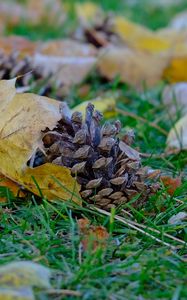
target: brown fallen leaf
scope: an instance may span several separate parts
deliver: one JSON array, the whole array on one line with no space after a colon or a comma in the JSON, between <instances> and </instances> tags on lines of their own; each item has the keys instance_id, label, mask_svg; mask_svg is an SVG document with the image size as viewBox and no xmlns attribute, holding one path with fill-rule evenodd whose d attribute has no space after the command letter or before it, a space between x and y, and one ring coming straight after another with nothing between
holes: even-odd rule
<instances>
[{"instance_id":1,"label":"brown fallen leaf","mask_svg":"<svg viewBox=\"0 0 187 300\"><path fill-rule=\"evenodd\" d=\"M167 193L171 196L173 196L177 188L181 186L182 182L181 181L181 177L171 178L173 177L167 176L161 176L160 179L162 182L164 186L167 190Z\"/></svg>"},{"instance_id":2,"label":"brown fallen leaf","mask_svg":"<svg viewBox=\"0 0 187 300\"><path fill-rule=\"evenodd\" d=\"M114 79L118 74L122 82L126 82L138 88L142 88L144 86L149 87L155 84L161 79L164 68L168 65L168 59L163 57L156 55L145 53L125 47L118 47L110 45L102 50L100 54L100 58L98 63L98 67L102 75L110 80Z\"/></svg>"},{"instance_id":3,"label":"brown fallen leaf","mask_svg":"<svg viewBox=\"0 0 187 300\"><path fill-rule=\"evenodd\" d=\"M0 53L2 53L8 55L9 55L14 52L18 52L20 53L20 57L24 57L26 55L33 55L36 50L38 43L29 41L29 40L23 37L17 36L10 36L8 37L0 37Z\"/></svg>"},{"instance_id":4,"label":"brown fallen leaf","mask_svg":"<svg viewBox=\"0 0 187 300\"><path fill-rule=\"evenodd\" d=\"M59 102L52 99L31 94L16 94L15 83L15 79L7 81L6 80L0 81L0 111L1 115L0 124L0 172L5 176L18 183L27 189L41 196L41 194L49 199L60 198L64 200L72 198L76 201L78 199L71 192L78 193L79 187L75 184L75 180L71 177L69 169L65 167L56 166L51 164L45 164L33 169L28 167L27 163L37 149L40 148L41 131L45 129L46 127L53 128L61 116L59 110ZM62 187L53 177L52 176L62 183ZM38 184L40 191L34 181L33 176Z\"/></svg>"},{"instance_id":5,"label":"brown fallen leaf","mask_svg":"<svg viewBox=\"0 0 187 300\"><path fill-rule=\"evenodd\" d=\"M87 219L83 219L83 218L76 221L78 222L78 226L80 233L81 237L81 241L83 248L84 251L92 249L94 251L95 251L99 248L106 248L107 244L107 241L109 237L109 234L103 226L97 226L91 225L89 220Z\"/></svg>"}]
</instances>

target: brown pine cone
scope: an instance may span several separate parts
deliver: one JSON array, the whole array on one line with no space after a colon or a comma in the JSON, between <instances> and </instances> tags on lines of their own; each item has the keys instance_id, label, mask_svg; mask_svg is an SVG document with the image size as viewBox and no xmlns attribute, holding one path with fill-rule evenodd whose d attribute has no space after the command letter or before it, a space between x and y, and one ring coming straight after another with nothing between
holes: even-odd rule
<instances>
[{"instance_id":1,"label":"brown pine cone","mask_svg":"<svg viewBox=\"0 0 187 300\"><path fill-rule=\"evenodd\" d=\"M99 207L108 210L112 207L121 205L133 199L136 199L133 205L142 205L147 198L159 189L158 183L154 184L149 182L149 169L141 167L141 161L139 153L117 137L121 127L119 120L113 124L107 123L101 126L102 115L99 111L95 110L93 105L89 103L86 109L86 115L84 121L81 112L74 112L71 116L67 111L62 109L62 117L55 128L51 130L46 129L43 135L44 150L46 154L47 160L49 162L68 167L76 178L81 187L81 196L86 202L94 204Z\"/></svg>"}]
</instances>

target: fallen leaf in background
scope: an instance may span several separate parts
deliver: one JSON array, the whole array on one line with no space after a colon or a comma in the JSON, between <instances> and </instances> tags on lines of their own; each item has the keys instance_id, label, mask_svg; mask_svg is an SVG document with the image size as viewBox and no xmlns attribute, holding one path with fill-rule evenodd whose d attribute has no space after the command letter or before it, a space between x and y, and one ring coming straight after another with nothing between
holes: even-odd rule
<instances>
[{"instance_id":1,"label":"fallen leaf in background","mask_svg":"<svg viewBox=\"0 0 187 300\"><path fill-rule=\"evenodd\" d=\"M187 71L186 73L187 67L187 53L186 56L182 57L179 57L173 58L169 64L165 69L163 73L163 77L168 80L168 81L173 83L174 82L182 82L187 81Z\"/></svg>"},{"instance_id":2,"label":"fallen leaf in background","mask_svg":"<svg viewBox=\"0 0 187 300\"><path fill-rule=\"evenodd\" d=\"M149 52L156 53L163 52L167 50L171 47L172 41L168 41L165 39L156 35L155 32L154 32L143 26L132 22L124 18L125 17L115 17L113 20L113 24L112 28L113 32L117 33L126 44L131 47L140 50L145 50Z\"/></svg>"},{"instance_id":3,"label":"fallen leaf in background","mask_svg":"<svg viewBox=\"0 0 187 300\"><path fill-rule=\"evenodd\" d=\"M8 0L0 3L0 18L2 18L8 27L17 25L22 22L31 23L32 25L36 25L43 22L44 20L48 23L53 24L62 25L65 20L65 16L61 0L55 0L55 2L52 0L39 0L41 1L33 0L28 0L22 4L15 1Z\"/></svg>"},{"instance_id":4,"label":"fallen leaf in background","mask_svg":"<svg viewBox=\"0 0 187 300\"><path fill-rule=\"evenodd\" d=\"M73 111L77 111L81 112L85 117L86 108L88 104L88 103L92 103L94 105L95 109L100 111L101 112L107 117L115 116L116 101L115 98L109 97L103 96L105 97L99 97L95 99L87 101L85 101L78 105L73 108Z\"/></svg>"},{"instance_id":5,"label":"fallen leaf in background","mask_svg":"<svg viewBox=\"0 0 187 300\"><path fill-rule=\"evenodd\" d=\"M30 16L29 21L35 24L40 23L42 23L42 21L46 21L48 24L57 25L62 25L64 22L66 18L63 6L62 1L58 0L52 1L54 0L39 0L41 1L35 0L27 0L26 5L26 10Z\"/></svg>"},{"instance_id":6,"label":"fallen leaf in background","mask_svg":"<svg viewBox=\"0 0 187 300\"><path fill-rule=\"evenodd\" d=\"M37 149L40 148L39 140L41 139L41 131L47 127L54 128L57 122L61 117L59 110L59 102L49 98L40 96L33 94L16 94L15 83L15 79L7 81L6 80L0 81L0 111L1 115L0 124L0 172L5 176L20 184L27 189L41 196L41 194L31 177L33 176L37 182L43 195L50 199L60 198L65 200L73 198L76 202L77 198L69 192L66 189L75 193L78 193L78 185L75 185L75 180L71 176L68 168L49 164L42 165L33 169L28 167L27 163ZM67 188L63 189L51 176L56 178Z\"/></svg>"},{"instance_id":7,"label":"fallen leaf in background","mask_svg":"<svg viewBox=\"0 0 187 300\"><path fill-rule=\"evenodd\" d=\"M185 115L178 121L170 131L168 135L167 142L166 141L167 147L168 149L172 149L187 150L187 115Z\"/></svg>"},{"instance_id":8,"label":"fallen leaf in background","mask_svg":"<svg viewBox=\"0 0 187 300\"><path fill-rule=\"evenodd\" d=\"M0 37L0 53L2 53L8 55L15 52L19 52L21 57L23 57L26 55L33 55L36 50L37 44L39 43L33 42L23 37L19 36L10 36L8 37Z\"/></svg>"},{"instance_id":9,"label":"fallen leaf in background","mask_svg":"<svg viewBox=\"0 0 187 300\"><path fill-rule=\"evenodd\" d=\"M87 219L82 219L84 218L77 220L79 231L80 231L81 241L83 248L84 251L88 250L92 250L95 251L99 248L106 248L107 244L107 241L109 237L109 233L106 231L105 227L101 226L97 226L91 225L89 220Z\"/></svg>"},{"instance_id":10,"label":"fallen leaf in background","mask_svg":"<svg viewBox=\"0 0 187 300\"><path fill-rule=\"evenodd\" d=\"M63 84L64 85L69 86L73 84L77 84L81 82L88 74L92 70L95 65L97 61L97 52L95 48L91 45L82 43L75 41L66 39L68 40L59 40L45 43L38 48L38 53L36 53L33 59L33 68L40 69L40 73L45 77L53 75L51 79L57 87Z\"/></svg>"},{"instance_id":11,"label":"fallen leaf in background","mask_svg":"<svg viewBox=\"0 0 187 300\"><path fill-rule=\"evenodd\" d=\"M171 217L170 218L168 221L169 224L179 224L183 222L181 221L185 221L187 218L187 213L182 211L183 212L180 212L175 215L174 215Z\"/></svg>"},{"instance_id":12,"label":"fallen leaf in background","mask_svg":"<svg viewBox=\"0 0 187 300\"><path fill-rule=\"evenodd\" d=\"M182 182L181 181L181 177L171 178L173 177L167 176L161 176L160 179L162 182L167 191L170 196L173 196L177 188L181 186Z\"/></svg>"},{"instance_id":13,"label":"fallen leaf in background","mask_svg":"<svg viewBox=\"0 0 187 300\"><path fill-rule=\"evenodd\" d=\"M172 114L176 114L177 112L181 112L182 116L183 115L187 113L187 83L185 82L180 82L182 83L171 84L173 85L168 85L164 88L162 96L163 103L165 104L171 115Z\"/></svg>"},{"instance_id":14,"label":"fallen leaf in background","mask_svg":"<svg viewBox=\"0 0 187 300\"><path fill-rule=\"evenodd\" d=\"M1 16L0 17L0 35L3 33L4 29L4 22Z\"/></svg>"},{"instance_id":15,"label":"fallen leaf in background","mask_svg":"<svg viewBox=\"0 0 187 300\"><path fill-rule=\"evenodd\" d=\"M110 80L114 79L119 74L121 82L126 82L138 88L147 87L153 86L155 84L161 79L163 71L169 61L165 58L162 58L158 56L134 50L124 47L107 46L109 47L104 48L100 54L100 58L98 63L98 67L101 74Z\"/></svg>"},{"instance_id":16,"label":"fallen leaf in background","mask_svg":"<svg viewBox=\"0 0 187 300\"><path fill-rule=\"evenodd\" d=\"M21 300L34 300L35 298L32 287L36 287L39 289L48 289L51 287L50 282L51 272L48 268L33 262L29 261L19 261L17 262L13 262L5 264L0 267L0 300L12 300L16 299Z\"/></svg>"},{"instance_id":17,"label":"fallen leaf in background","mask_svg":"<svg viewBox=\"0 0 187 300\"><path fill-rule=\"evenodd\" d=\"M88 1L89 2L81 3L76 3L75 5L75 9L76 15L77 15L82 26L89 27L93 24L97 24L99 21L99 24L104 17L104 13L102 10L99 6L92 2Z\"/></svg>"},{"instance_id":18,"label":"fallen leaf in background","mask_svg":"<svg viewBox=\"0 0 187 300\"><path fill-rule=\"evenodd\" d=\"M8 0L6 1L1 1L0 6L0 19L2 19L7 26L14 26L18 24L19 23L22 16L29 17L24 15L26 14L27 15L23 6L18 3L15 2L17 1L12 1ZM11 10L10 8L11 6Z\"/></svg>"}]
</instances>

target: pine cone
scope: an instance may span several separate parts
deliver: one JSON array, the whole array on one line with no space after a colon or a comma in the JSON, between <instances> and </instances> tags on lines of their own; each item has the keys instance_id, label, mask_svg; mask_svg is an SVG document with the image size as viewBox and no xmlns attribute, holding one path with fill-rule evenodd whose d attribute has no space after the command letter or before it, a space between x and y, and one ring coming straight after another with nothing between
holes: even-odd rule
<instances>
[{"instance_id":1,"label":"pine cone","mask_svg":"<svg viewBox=\"0 0 187 300\"><path fill-rule=\"evenodd\" d=\"M43 141L46 158L44 162L50 162L70 168L72 175L75 176L78 182L81 186L81 197L87 202L107 210L114 206L118 206L127 202L136 197L135 205L142 205L147 198L158 190L159 185L150 183L148 169L142 167L139 153L117 137L121 127L120 122L115 120L114 124L107 123L101 126L102 115L99 111L95 110L93 105L89 103L86 109L86 115L84 121L81 112L74 112L71 116L66 110L62 109L62 117L55 128L50 131L48 127L43 134L42 142ZM34 167L38 164L34 162Z\"/></svg>"}]
</instances>

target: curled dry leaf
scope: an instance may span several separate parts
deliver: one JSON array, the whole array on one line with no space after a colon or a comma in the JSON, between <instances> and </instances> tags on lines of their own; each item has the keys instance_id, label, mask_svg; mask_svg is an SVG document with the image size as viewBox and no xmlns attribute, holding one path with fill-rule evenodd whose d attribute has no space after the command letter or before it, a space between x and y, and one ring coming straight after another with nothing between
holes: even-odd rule
<instances>
[{"instance_id":1,"label":"curled dry leaf","mask_svg":"<svg viewBox=\"0 0 187 300\"><path fill-rule=\"evenodd\" d=\"M102 247L102 248L106 248L107 244L107 241L109 237L109 235L105 228L102 226L97 226L91 225L89 220L87 219L79 219L78 221L78 225L81 237L81 241L83 248L84 251L92 249L95 251L99 248Z\"/></svg>"},{"instance_id":2,"label":"curled dry leaf","mask_svg":"<svg viewBox=\"0 0 187 300\"><path fill-rule=\"evenodd\" d=\"M187 220L187 213L183 211L178 213L177 214L172 216L168 221L169 224L176 224L180 223L185 220Z\"/></svg>"},{"instance_id":3,"label":"curled dry leaf","mask_svg":"<svg viewBox=\"0 0 187 300\"><path fill-rule=\"evenodd\" d=\"M167 58L161 57L147 53L144 53L137 50L130 49L126 47L118 47L110 45L102 50L100 54L100 58L98 64L99 69L102 75L111 80L115 78L119 74L121 81L126 82L130 84L139 88L146 84L147 87L152 86L158 82L161 79L164 68L166 67L168 62Z\"/></svg>"},{"instance_id":4,"label":"curled dry leaf","mask_svg":"<svg viewBox=\"0 0 187 300\"><path fill-rule=\"evenodd\" d=\"M167 190L168 194L172 196L173 196L177 188L180 187L182 182L181 181L181 177L171 178L173 177L167 176L161 176L160 179Z\"/></svg>"},{"instance_id":5,"label":"curled dry leaf","mask_svg":"<svg viewBox=\"0 0 187 300\"><path fill-rule=\"evenodd\" d=\"M176 114L179 110L182 114L182 115L186 114L187 110L187 104L186 106L187 96L187 83L185 82L180 82L182 83L178 83L171 85L166 86L163 92L162 97L163 103L164 103L171 114Z\"/></svg>"},{"instance_id":6,"label":"curled dry leaf","mask_svg":"<svg viewBox=\"0 0 187 300\"><path fill-rule=\"evenodd\" d=\"M57 198L66 199L72 198L71 190L77 193L79 189L78 185L75 185L75 180L71 177L69 169L65 167L56 166L51 164L45 164L33 169L28 167L27 163L37 149L40 148L41 131L45 129L46 127L53 128L61 117L59 110L59 102L46 97L42 97L32 94L16 94L15 84L15 80L4 81L0 81L0 111L1 115L0 124L0 172L5 176L18 183L27 189L39 195L45 196L49 199L53 199ZM66 188L64 189L51 177L53 176L58 179ZM39 186L41 191L39 191L31 177L34 177ZM73 200L77 200L74 196ZM67 188L70 192L66 191Z\"/></svg>"},{"instance_id":7,"label":"curled dry leaf","mask_svg":"<svg viewBox=\"0 0 187 300\"><path fill-rule=\"evenodd\" d=\"M167 147L168 149L172 149L187 150L187 114L180 119L170 131L168 135L167 142Z\"/></svg>"}]
</instances>

